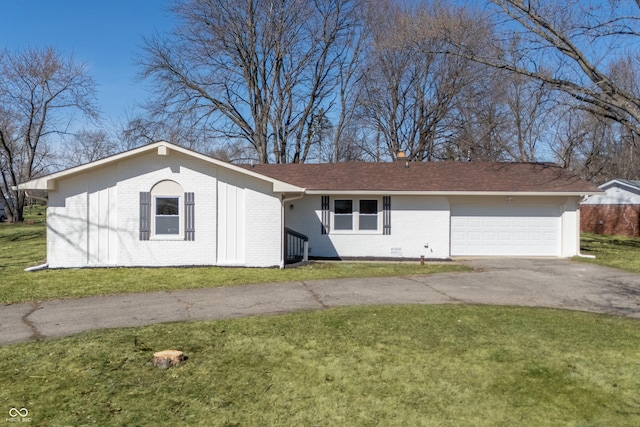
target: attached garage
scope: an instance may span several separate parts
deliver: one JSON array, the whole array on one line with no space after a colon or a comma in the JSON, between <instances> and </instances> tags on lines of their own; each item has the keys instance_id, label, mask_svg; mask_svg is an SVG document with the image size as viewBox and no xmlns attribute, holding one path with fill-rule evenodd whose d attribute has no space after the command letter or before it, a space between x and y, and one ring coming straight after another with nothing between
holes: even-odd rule
<instances>
[{"instance_id":1,"label":"attached garage","mask_svg":"<svg viewBox=\"0 0 640 427\"><path fill-rule=\"evenodd\" d=\"M561 256L562 228L561 216L563 211L562 206L556 205L540 205L518 206L505 203L501 206L473 205L455 205L451 207L451 256Z\"/></svg>"}]
</instances>

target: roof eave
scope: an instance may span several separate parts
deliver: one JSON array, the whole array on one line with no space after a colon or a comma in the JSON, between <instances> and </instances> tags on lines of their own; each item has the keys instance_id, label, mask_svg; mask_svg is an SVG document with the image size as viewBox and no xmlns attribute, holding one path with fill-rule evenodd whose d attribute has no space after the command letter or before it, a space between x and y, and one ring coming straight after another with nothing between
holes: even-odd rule
<instances>
[{"instance_id":1,"label":"roof eave","mask_svg":"<svg viewBox=\"0 0 640 427\"><path fill-rule=\"evenodd\" d=\"M274 192L304 192L304 188L299 187L246 169L185 148L164 141L160 141L102 159L25 182L18 185L18 189L23 190L36 190L55 191L57 180L81 173L93 169L98 168L123 159L131 157L154 150L158 150L158 155L166 155L172 150L230 170L268 182L272 183Z\"/></svg>"},{"instance_id":2,"label":"roof eave","mask_svg":"<svg viewBox=\"0 0 640 427\"><path fill-rule=\"evenodd\" d=\"M451 196L512 196L516 195L521 196L577 196L600 195L605 193L602 191L506 191L431 191L409 190L306 190L305 194L312 195L325 195L329 194L334 195L408 195Z\"/></svg>"}]
</instances>

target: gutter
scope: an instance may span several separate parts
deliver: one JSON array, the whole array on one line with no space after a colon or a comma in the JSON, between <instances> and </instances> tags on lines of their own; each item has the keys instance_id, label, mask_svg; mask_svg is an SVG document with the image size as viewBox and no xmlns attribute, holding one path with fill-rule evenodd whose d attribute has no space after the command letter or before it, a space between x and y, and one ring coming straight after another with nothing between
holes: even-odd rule
<instances>
[{"instance_id":1,"label":"gutter","mask_svg":"<svg viewBox=\"0 0 640 427\"><path fill-rule=\"evenodd\" d=\"M441 191L405 190L311 190L305 190L305 194L310 195L325 195L329 194L334 195L400 195L447 196L511 196L515 197L522 196L561 196L565 197L570 196L578 196L601 195L605 192L602 191L598 192L585 192L587 191L575 192L568 191L556 192L526 191Z\"/></svg>"}]
</instances>

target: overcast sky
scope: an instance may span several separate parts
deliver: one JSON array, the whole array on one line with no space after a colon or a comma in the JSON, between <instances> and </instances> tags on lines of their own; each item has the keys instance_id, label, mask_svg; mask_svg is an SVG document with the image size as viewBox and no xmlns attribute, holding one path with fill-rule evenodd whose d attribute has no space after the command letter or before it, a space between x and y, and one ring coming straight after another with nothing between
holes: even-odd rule
<instances>
[{"instance_id":1,"label":"overcast sky","mask_svg":"<svg viewBox=\"0 0 640 427\"><path fill-rule=\"evenodd\" d=\"M142 85L134 80L138 69L135 63L135 56L141 52L142 37L165 31L171 27L171 17L166 10L168 0L0 0L0 47L14 51L34 47L39 48L47 46L54 46L66 55L73 54L75 61L87 63L90 75L98 82L98 101L105 120L113 122L124 118L125 112L146 99L147 93Z\"/></svg>"}]
</instances>

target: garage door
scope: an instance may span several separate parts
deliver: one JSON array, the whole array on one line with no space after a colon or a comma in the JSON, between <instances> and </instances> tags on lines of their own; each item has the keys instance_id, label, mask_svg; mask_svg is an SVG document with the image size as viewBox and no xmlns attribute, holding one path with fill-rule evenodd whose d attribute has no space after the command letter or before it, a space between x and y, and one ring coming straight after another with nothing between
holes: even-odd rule
<instances>
[{"instance_id":1,"label":"garage door","mask_svg":"<svg viewBox=\"0 0 640 427\"><path fill-rule=\"evenodd\" d=\"M452 206L451 221L451 256L559 256L561 247L561 232L560 207L547 205L541 206L513 206L509 205L500 207L463 205L465 206Z\"/></svg>"}]
</instances>

